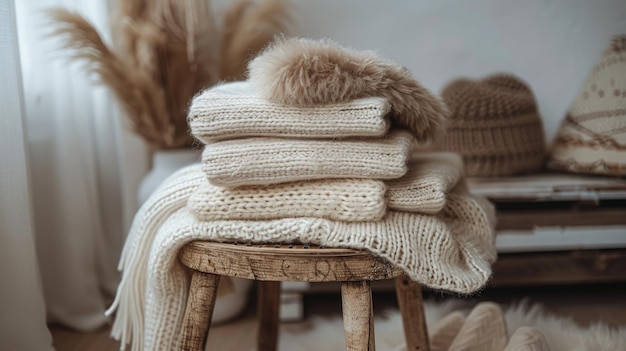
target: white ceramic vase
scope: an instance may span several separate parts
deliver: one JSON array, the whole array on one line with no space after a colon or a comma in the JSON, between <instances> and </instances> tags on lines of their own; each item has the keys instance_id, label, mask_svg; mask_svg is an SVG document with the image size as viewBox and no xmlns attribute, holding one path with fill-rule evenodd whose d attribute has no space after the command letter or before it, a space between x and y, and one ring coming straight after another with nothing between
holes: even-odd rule
<instances>
[{"instance_id":1,"label":"white ceramic vase","mask_svg":"<svg viewBox=\"0 0 626 351\"><path fill-rule=\"evenodd\" d=\"M139 187L137 197L139 205L143 204L165 179L183 167L200 162L201 150L193 149L175 149L171 150L158 150L153 155L152 168L144 177ZM213 324L223 323L233 319L241 313L246 307L250 290L252 287L252 280L231 277L232 285L232 290L224 294L217 297L212 320Z\"/></svg>"},{"instance_id":2,"label":"white ceramic vase","mask_svg":"<svg viewBox=\"0 0 626 351\"><path fill-rule=\"evenodd\" d=\"M186 166L200 161L201 150L185 148L183 149L159 150L154 152L152 159L152 168L144 177L139 187L137 197L139 205L143 204L162 182L171 175L180 169Z\"/></svg>"}]
</instances>

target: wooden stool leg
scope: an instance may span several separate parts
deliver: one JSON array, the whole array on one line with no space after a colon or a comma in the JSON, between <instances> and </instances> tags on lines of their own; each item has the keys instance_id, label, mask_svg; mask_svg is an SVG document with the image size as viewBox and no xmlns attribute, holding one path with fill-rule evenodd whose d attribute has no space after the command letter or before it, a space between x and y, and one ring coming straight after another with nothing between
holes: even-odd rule
<instances>
[{"instance_id":1,"label":"wooden stool leg","mask_svg":"<svg viewBox=\"0 0 626 351\"><path fill-rule=\"evenodd\" d=\"M258 329L258 351L276 351L278 340L280 289L280 281L258 281Z\"/></svg>"},{"instance_id":2,"label":"wooden stool leg","mask_svg":"<svg viewBox=\"0 0 626 351\"><path fill-rule=\"evenodd\" d=\"M363 351L368 350L375 351L374 324L373 315L371 286L369 281L359 281L355 282L342 282L341 287L343 319L345 334L346 350L353 351Z\"/></svg>"},{"instance_id":3,"label":"wooden stool leg","mask_svg":"<svg viewBox=\"0 0 626 351\"><path fill-rule=\"evenodd\" d=\"M220 276L213 274L194 271L192 277L187 304L184 316L183 333L181 343L181 349L185 351L203 351L211 322Z\"/></svg>"},{"instance_id":4,"label":"wooden stool leg","mask_svg":"<svg viewBox=\"0 0 626 351\"><path fill-rule=\"evenodd\" d=\"M421 286L417 283L404 276L400 276L396 278L396 292L400 311L402 315L405 337L407 344L406 351L429 351L429 343L423 305Z\"/></svg>"}]
</instances>

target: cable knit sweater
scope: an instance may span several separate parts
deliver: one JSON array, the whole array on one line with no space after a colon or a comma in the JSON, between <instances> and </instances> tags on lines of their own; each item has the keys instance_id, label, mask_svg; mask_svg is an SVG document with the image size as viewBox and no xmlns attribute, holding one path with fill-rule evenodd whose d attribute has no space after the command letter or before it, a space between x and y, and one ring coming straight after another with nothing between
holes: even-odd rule
<instances>
[{"instance_id":1,"label":"cable knit sweater","mask_svg":"<svg viewBox=\"0 0 626 351\"><path fill-rule=\"evenodd\" d=\"M132 341L132 350L174 350L178 348L188 284L188 278L182 266L176 259L178 250L187 243L194 240L261 242L287 242L296 240L320 245L368 250L402 269L414 280L429 287L463 293L471 293L481 288L487 281L491 273L490 264L495 258L493 209L487 201L464 193L462 187L449 195L446 205L438 216L390 211L380 221L346 222L310 217L269 220L246 220L198 221L185 205L190 196L208 181L198 164L180 170L166 180L141 208L135 217L121 257L120 266L123 272L116 298L108 313L116 312L112 334L124 346Z\"/></svg>"}]
</instances>

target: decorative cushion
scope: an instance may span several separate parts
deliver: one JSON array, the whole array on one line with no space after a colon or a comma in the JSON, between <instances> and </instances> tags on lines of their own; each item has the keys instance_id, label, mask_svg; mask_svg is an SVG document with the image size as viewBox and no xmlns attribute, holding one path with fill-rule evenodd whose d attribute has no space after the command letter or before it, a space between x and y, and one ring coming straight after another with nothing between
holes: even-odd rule
<instances>
[{"instance_id":1,"label":"decorative cushion","mask_svg":"<svg viewBox=\"0 0 626 351\"><path fill-rule=\"evenodd\" d=\"M548 167L555 170L562 170L576 173L599 174L622 176L626 175L626 36L618 36L613 38L610 46L604 53L600 61L592 71L585 84L573 103L561 125L549 154Z\"/></svg>"}]
</instances>

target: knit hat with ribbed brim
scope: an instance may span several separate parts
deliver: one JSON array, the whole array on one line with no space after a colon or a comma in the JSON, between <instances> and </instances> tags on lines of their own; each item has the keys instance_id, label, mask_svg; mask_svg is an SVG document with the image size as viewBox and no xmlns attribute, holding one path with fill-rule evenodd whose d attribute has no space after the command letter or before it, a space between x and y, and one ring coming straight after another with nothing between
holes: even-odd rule
<instances>
[{"instance_id":1,"label":"knit hat with ribbed brim","mask_svg":"<svg viewBox=\"0 0 626 351\"><path fill-rule=\"evenodd\" d=\"M456 152L462 155L465 165L466 175L471 176L499 176L533 172L541 168L546 149L542 123L533 94L529 87L517 77L507 74L497 74L482 80L458 79L447 85L441 94L451 112L445 134L436 145L438 149Z\"/></svg>"}]
</instances>

